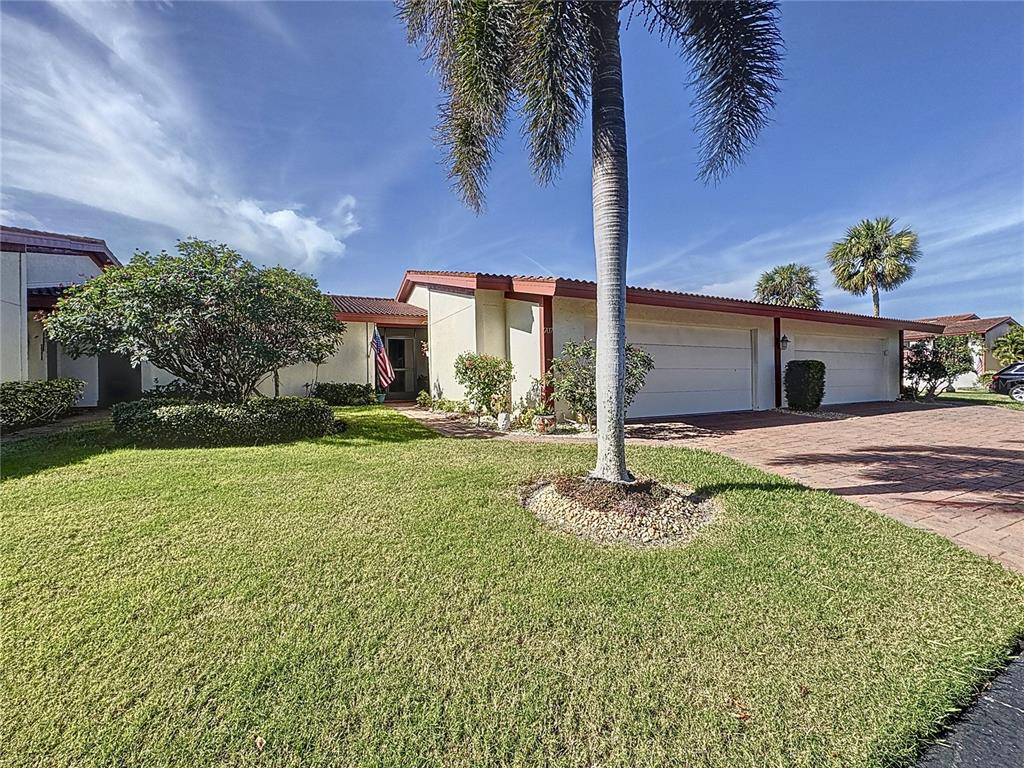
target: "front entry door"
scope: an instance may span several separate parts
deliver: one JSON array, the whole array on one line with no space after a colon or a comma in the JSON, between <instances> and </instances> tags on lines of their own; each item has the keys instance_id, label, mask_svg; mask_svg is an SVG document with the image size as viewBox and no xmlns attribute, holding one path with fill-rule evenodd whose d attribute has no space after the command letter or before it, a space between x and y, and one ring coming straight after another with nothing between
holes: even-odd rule
<instances>
[{"instance_id":1,"label":"front entry door","mask_svg":"<svg viewBox=\"0 0 1024 768\"><path fill-rule=\"evenodd\" d=\"M389 399L413 399L416 395L415 389L416 375L414 349L414 339L410 337L398 337L388 336L386 340L387 353L395 374L395 378L388 388Z\"/></svg>"}]
</instances>

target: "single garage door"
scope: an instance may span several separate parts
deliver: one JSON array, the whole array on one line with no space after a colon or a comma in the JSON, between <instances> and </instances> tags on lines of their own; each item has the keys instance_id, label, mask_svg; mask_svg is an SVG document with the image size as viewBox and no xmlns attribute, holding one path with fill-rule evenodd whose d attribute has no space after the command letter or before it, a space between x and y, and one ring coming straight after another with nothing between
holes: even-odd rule
<instances>
[{"instance_id":1,"label":"single garage door","mask_svg":"<svg viewBox=\"0 0 1024 768\"><path fill-rule=\"evenodd\" d=\"M794 359L813 359L822 361L826 367L825 404L863 402L885 400L889 398L886 368L887 358L883 355L884 341L880 339L809 335L801 334L794 339Z\"/></svg>"},{"instance_id":2,"label":"single garage door","mask_svg":"<svg viewBox=\"0 0 1024 768\"><path fill-rule=\"evenodd\" d=\"M752 334L750 330L742 330L661 324L627 323L627 341L643 348L654 358L655 365L628 413L629 418L745 410L753 408L752 362Z\"/></svg>"}]
</instances>

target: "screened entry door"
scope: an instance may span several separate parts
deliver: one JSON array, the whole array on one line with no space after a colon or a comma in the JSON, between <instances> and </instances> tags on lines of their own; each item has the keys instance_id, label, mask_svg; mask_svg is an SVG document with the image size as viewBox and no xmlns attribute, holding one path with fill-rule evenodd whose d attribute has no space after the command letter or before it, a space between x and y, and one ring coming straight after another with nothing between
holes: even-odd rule
<instances>
[{"instance_id":1,"label":"screened entry door","mask_svg":"<svg viewBox=\"0 0 1024 768\"><path fill-rule=\"evenodd\" d=\"M414 339L410 337L403 337L389 336L386 340L388 356L395 373L395 378L388 388L389 396L395 399L415 399L416 367L414 348Z\"/></svg>"}]
</instances>

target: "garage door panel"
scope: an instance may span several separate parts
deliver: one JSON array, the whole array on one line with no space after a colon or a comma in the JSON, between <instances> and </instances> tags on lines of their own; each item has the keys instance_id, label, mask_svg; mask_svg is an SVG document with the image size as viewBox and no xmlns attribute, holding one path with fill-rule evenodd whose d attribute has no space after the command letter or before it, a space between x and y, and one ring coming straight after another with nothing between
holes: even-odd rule
<instances>
[{"instance_id":1,"label":"garage door panel","mask_svg":"<svg viewBox=\"0 0 1024 768\"><path fill-rule=\"evenodd\" d=\"M674 369L666 370L656 368L649 373L642 392L675 392L706 391L735 389L747 392L748 400L751 387L750 369L720 369L716 370L700 369Z\"/></svg>"},{"instance_id":2,"label":"garage door panel","mask_svg":"<svg viewBox=\"0 0 1024 768\"><path fill-rule=\"evenodd\" d=\"M698 392L643 392L638 396L626 415L630 418L636 418L693 413L706 413L747 410L751 409L751 395L749 387L744 390L718 390Z\"/></svg>"},{"instance_id":3,"label":"garage door panel","mask_svg":"<svg viewBox=\"0 0 1024 768\"><path fill-rule=\"evenodd\" d=\"M680 326L646 323L627 323L627 341L634 344L677 345L700 347L749 349L749 331L691 326Z\"/></svg>"},{"instance_id":4,"label":"garage door panel","mask_svg":"<svg viewBox=\"0 0 1024 768\"><path fill-rule=\"evenodd\" d=\"M725 348L639 344L635 345L646 351L653 357L657 368L676 369L685 369L698 368L727 370L745 367L749 369L751 360L749 338L747 348Z\"/></svg>"},{"instance_id":5,"label":"garage door panel","mask_svg":"<svg viewBox=\"0 0 1024 768\"><path fill-rule=\"evenodd\" d=\"M751 335L749 330L639 323L629 323L627 327L627 341L651 353L655 366L627 415L631 418L752 409L752 368Z\"/></svg>"}]
</instances>

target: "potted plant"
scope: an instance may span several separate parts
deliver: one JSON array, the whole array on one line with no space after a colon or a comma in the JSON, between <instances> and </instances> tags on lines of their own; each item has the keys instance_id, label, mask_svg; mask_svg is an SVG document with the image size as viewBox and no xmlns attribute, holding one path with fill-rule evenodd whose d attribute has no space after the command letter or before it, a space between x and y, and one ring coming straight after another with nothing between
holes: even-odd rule
<instances>
[{"instance_id":1,"label":"potted plant","mask_svg":"<svg viewBox=\"0 0 1024 768\"><path fill-rule=\"evenodd\" d=\"M375 389L375 395L377 403L380 404L385 402L386 394L386 390L380 389L379 387Z\"/></svg>"},{"instance_id":2,"label":"potted plant","mask_svg":"<svg viewBox=\"0 0 1024 768\"><path fill-rule=\"evenodd\" d=\"M539 383L539 391L538 404L532 420L533 430L539 434L547 434L555 430L556 422L550 376L546 373Z\"/></svg>"}]
</instances>

